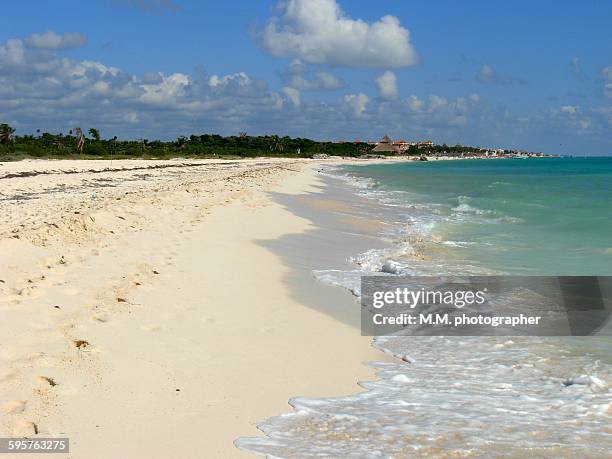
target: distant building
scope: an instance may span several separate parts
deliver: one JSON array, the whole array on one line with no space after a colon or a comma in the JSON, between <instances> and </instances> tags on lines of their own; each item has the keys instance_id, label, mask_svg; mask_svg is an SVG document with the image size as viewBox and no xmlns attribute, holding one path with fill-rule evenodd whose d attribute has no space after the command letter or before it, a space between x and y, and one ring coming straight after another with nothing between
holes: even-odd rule
<instances>
[{"instance_id":1,"label":"distant building","mask_svg":"<svg viewBox=\"0 0 612 459\"><path fill-rule=\"evenodd\" d=\"M434 146L434 145L433 141L427 140L425 141L421 141L417 143L417 147L420 148L429 148Z\"/></svg>"},{"instance_id":2,"label":"distant building","mask_svg":"<svg viewBox=\"0 0 612 459\"><path fill-rule=\"evenodd\" d=\"M411 143L403 139L396 141L392 142L392 145L398 149L402 153L408 150L411 144Z\"/></svg>"},{"instance_id":3,"label":"distant building","mask_svg":"<svg viewBox=\"0 0 612 459\"><path fill-rule=\"evenodd\" d=\"M394 145L389 137L385 135L377 144L372 150L372 153L379 152L390 152L396 154L400 154L400 149Z\"/></svg>"}]
</instances>

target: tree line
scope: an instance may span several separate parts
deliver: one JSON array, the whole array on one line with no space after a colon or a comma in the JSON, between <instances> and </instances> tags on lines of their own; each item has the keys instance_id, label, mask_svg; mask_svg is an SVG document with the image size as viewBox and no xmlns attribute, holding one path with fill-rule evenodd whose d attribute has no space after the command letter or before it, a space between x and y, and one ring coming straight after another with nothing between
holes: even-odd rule
<instances>
[{"instance_id":1,"label":"tree line","mask_svg":"<svg viewBox=\"0 0 612 459\"><path fill-rule=\"evenodd\" d=\"M121 140L116 137L102 140L99 129L89 128L86 135L80 128L57 134L37 130L35 135L14 136L15 130L7 124L0 124L0 160L20 159L26 157L80 157L119 158L141 157L160 158L177 157L250 157L263 156L308 157L318 154L356 157L370 152L372 146L363 142L350 142L340 143L321 141L304 138L281 137L276 135L250 136L245 131L231 137L212 134L181 136L174 140L168 141L142 139L136 140Z\"/></svg>"}]
</instances>

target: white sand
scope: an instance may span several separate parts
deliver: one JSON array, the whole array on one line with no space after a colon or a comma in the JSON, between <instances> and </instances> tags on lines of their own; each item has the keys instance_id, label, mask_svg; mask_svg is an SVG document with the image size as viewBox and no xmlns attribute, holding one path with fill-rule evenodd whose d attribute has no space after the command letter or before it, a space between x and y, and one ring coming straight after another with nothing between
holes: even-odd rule
<instances>
[{"instance_id":1,"label":"white sand","mask_svg":"<svg viewBox=\"0 0 612 459\"><path fill-rule=\"evenodd\" d=\"M307 230L311 224L272 201L264 192L303 193L317 183L310 161L265 159L235 162L209 161L113 161L112 168L132 170L96 172L111 166L108 161L34 161L0 164L0 177L36 170L40 172L82 171L74 174L48 173L27 177L0 178L0 427L0 436L68 436L71 440L71 458L172 458L249 456L232 445L236 437L259 435L254 424L270 416L291 410L286 401L293 396L324 396L359 391L356 382L374 376L361 362L385 359L358 330L298 303L284 279L291 268L257 242ZM170 164L174 166L155 169L137 168Z\"/></svg>"}]
</instances>

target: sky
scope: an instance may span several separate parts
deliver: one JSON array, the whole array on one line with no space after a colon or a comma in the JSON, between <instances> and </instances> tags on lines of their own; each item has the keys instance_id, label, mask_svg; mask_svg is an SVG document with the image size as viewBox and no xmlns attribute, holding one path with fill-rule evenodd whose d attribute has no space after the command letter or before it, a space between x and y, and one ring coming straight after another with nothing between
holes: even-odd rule
<instances>
[{"instance_id":1,"label":"sky","mask_svg":"<svg viewBox=\"0 0 612 459\"><path fill-rule=\"evenodd\" d=\"M279 134L323 140L376 140L387 134L394 139L420 140L498 148L511 148L567 154L612 154L612 2L551 0L502 2L441 0L421 1L383 0L364 2L342 0L202 1L188 0L25 0L4 3L0 23L0 122L16 127L18 135L40 131L63 132L79 127L100 129L102 137L169 139L182 135L213 133L232 136L244 131L251 135Z\"/></svg>"}]
</instances>

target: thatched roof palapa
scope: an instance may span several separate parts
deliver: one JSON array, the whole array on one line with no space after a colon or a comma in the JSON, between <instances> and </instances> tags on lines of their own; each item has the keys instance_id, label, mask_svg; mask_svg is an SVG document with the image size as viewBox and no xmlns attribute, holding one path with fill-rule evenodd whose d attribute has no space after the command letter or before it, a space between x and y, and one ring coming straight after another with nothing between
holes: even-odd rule
<instances>
[{"instance_id":1,"label":"thatched roof palapa","mask_svg":"<svg viewBox=\"0 0 612 459\"><path fill-rule=\"evenodd\" d=\"M372 150L372 152L389 152L400 153L400 151L397 147L393 145L390 138L386 135L381 139L381 140Z\"/></svg>"}]
</instances>

